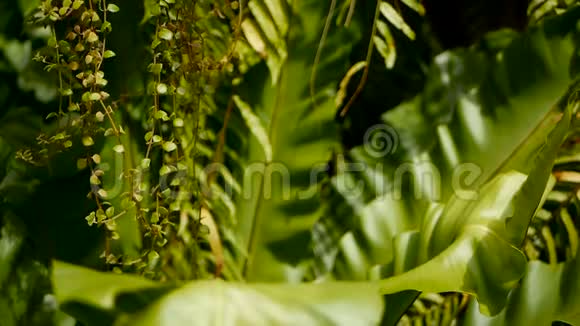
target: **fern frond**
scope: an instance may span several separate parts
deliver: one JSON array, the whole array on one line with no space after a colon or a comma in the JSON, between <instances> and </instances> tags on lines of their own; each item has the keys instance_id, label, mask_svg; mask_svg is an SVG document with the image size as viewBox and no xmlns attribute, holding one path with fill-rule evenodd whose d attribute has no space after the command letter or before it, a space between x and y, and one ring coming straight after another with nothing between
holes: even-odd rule
<instances>
[{"instance_id":1,"label":"fern frond","mask_svg":"<svg viewBox=\"0 0 580 326\"><path fill-rule=\"evenodd\" d=\"M531 0L528 6L527 13L529 18L530 24L536 24L541 21L545 18L550 16L562 14L564 12L569 8L577 4L577 1L573 0L558 1L556 0Z\"/></svg>"},{"instance_id":2,"label":"fern frond","mask_svg":"<svg viewBox=\"0 0 580 326\"><path fill-rule=\"evenodd\" d=\"M241 26L247 40L251 46L261 57L265 59L272 77L272 83L275 84L279 77L281 69L285 62L288 55L286 43L286 38L288 31L290 12L288 5L284 0L272 0L268 1L258 0L249 1L248 5L251 16L244 19Z\"/></svg>"},{"instance_id":3,"label":"fern frond","mask_svg":"<svg viewBox=\"0 0 580 326\"><path fill-rule=\"evenodd\" d=\"M407 24L399 12L387 1L382 1L380 4L380 9L381 15L376 23L378 34L374 35L372 41L383 58L384 58L386 67L389 69L393 68L396 60L396 47L395 42L387 22L397 29L404 33L409 39L414 40L416 35L412 28ZM405 0L403 3L421 15L424 15L425 11L424 7L417 0Z\"/></svg>"}]
</instances>

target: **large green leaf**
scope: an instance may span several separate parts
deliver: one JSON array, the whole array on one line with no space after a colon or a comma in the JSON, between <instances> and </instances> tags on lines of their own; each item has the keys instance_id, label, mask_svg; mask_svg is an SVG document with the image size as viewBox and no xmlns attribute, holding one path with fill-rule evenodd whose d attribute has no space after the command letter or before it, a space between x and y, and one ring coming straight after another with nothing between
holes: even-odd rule
<instances>
[{"instance_id":1,"label":"large green leaf","mask_svg":"<svg viewBox=\"0 0 580 326\"><path fill-rule=\"evenodd\" d=\"M117 275L110 273L104 273L95 271L63 262L55 261L53 265L53 281L56 295L59 302L64 303L68 301L75 301L89 304L106 309L110 309L114 307L115 297L124 291L132 291L160 286L159 284L143 278L125 275Z\"/></svg>"},{"instance_id":2,"label":"large green leaf","mask_svg":"<svg viewBox=\"0 0 580 326\"><path fill-rule=\"evenodd\" d=\"M473 304L467 309L464 325L476 325L480 326L489 325L497 326L504 325L524 325L528 324L541 325L549 325L554 321L563 321L573 325L580 325L580 260L577 255L575 259L555 265L551 265L538 261L529 262L526 275L522 282L513 292L510 296L506 307L499 315L492 317L483 316L477 310Z\"/></svg>"},{"instance_id":3,"label":"large green leaf","mask_svg":"<svg viewBox=\"0 0 580 326\"><path fill-rule=\"evenodd\" d=\"M138 277L99 272L60 262L54 262L54 280L57 298L60 304L66 307L74 307L73 315L89 324L102 324L103 320L96 319L90 320L90 316L106 318L108 312L118 319L116 325L225 325L350 325L354 324L375 325L380 321L383 308L383 302L373 283L330 283L293 285L287 284L259 284L227 283L220 280L192 282L169 293L156 301L151 300L142 304L131 302L144 297L137 295L144 288L160 287L161 285ZM149 299L158 299L154 295Z\"/></svg>"},{"instance_id":4,"label":"large green leaf","mask_svg":"<svg viewBox=\"0 0 580 326\"><path fill-rule=\"evenodd\" d=\"M269 73L264 63L256 66L246 74L236 102L252 132L248 143L240 152L244 162L242 171L237 172L238 180L243 180L243 191L236 199L237 205L238 235L243 247L247 249L247 257L239 258L239 265L248 281L278 281L291 279L298 282L303 276L303 272L296 266L310 256L308 245L312 226L323 214L321 195L318 191L318 183L324 174L325 164L339 145L338 131L334 121L335 108L334 99L337 84L348 67L348 58L351 46L359 37L342 29L332 30L322 49L319 62L315 65L317 50L327 15L327 6L320 1L289 1L289 7L281 6L290 23L286 40L287 56L279 65L279 72ZM318 70L317 78L311 78L313 68ZM251 110L258 119L248 115Z\"/></svg>"},{"instance_id":5,"label":"large green leaf","mask_svg":"<svg viewBox=\"0 0 580 326\"><path fill-rule=\"evenodd\" d=\"M573 80L577 35L576 22L580 16L580 9L576 8L516 38L500 51L475 48L444 53L436 58L424 93L384 115L384 124L369 130L365 145L348 152L346 168L332 182L344 203L332 210L314 227L314 239L325 239L314 244L319 260L318 271L332 270L332 277L343 279L363 279L381 277L384 294L411 289L422 291L462 291L477 295L483 311L494 314L501 310L509 290L525 272L525 260L518 248L521 244L528 224L542 196L555 156L570 123L570 112L563 113L570 94L563 96ZM333 247L333 240L340 239L339 247Z\"/></svg>"},{"instance_id":6,"label":"large green leaf","mask_svg":"<svg viewBox=\"0 0 580 326\"><path fill-rule=\"evenodd\" d=\"M366 325L376 325L380 320L383 307L382 299L372 284L348 283L331 283L291 285L287 284L270 285L257 284L249 285L216 281L203 281L193 283L173 292L141 313L128 317L125 324L130 325L224 325L349 325L357 324Z\"/></svg>"},{"instance_id":7,"label":"large green leaf","mask_svg":"<svg viewBox=\"0 0 580 326\"><path fill-rule=\"evenodd\" d=\"M519 167L522 172L511 170L503 172L481 188L476 199L464 199L457 195L453 196L443 209L430 211L424 218L419 233L418 245L403 247L403 252L395 251L395 255L401 254L405 257L412 255L419 266L404 273L382 280L381 285L383 293L394 293L404 290L412 289L429 292L461 291L475 295L480 303L480 309L487 314L497 314L503 306L509 291L523 275L527 260L518 248L523 240L523 233L541 198L557 152L567 133L570 121L570 110L565 114L553 110L542 125L526 141L508 162L520 160L525 157L529 159L526 166ZM393 270L387 270L384 276L394 275ZM511 168L508 163L503 170Z\"/></svg>"}]
</instances>

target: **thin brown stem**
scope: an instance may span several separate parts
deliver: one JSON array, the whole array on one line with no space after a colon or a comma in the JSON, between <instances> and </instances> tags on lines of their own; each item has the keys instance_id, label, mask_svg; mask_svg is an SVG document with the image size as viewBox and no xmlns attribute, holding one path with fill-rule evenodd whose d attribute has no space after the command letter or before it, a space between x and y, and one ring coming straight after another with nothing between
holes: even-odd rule
<instances>
[{"instance_id":1,"label":"thin brown stem","mask_svg":"<svg viewBox=\"0 0 580 326\"><path fill-rule=\"evenodd\" d=\"M353 95L348 102L341 111L340 114L341 117L345 117L349 110L353 105L356 100L364 88L365 85L368 78L370 64L372 59L372 55L374 50L374 43L373 39L376 33L377 27L377 22L379 18L380 10L380 6L381 0L377 0L371 36L369 42L366 58L366 66L364 67L363 74L359 83Z\"/></svg>"}]
</instances>

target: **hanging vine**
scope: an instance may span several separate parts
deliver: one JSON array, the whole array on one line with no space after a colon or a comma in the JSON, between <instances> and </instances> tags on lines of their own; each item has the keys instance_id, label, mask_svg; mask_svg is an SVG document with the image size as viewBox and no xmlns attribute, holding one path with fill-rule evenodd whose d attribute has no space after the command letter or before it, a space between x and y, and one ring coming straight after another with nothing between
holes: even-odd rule
<instances>
[{"instance_id":1,"label":"hanging vine","mask_svg":"<svg viewBox=\"0 0 580 326\"><path fill-rule=\"evenodd\" d=\"M19 152L19 158L37 165L48 164L53 156L73 147L79 137L85 152L76 162L79 169L90 169L90 196L96 202L96 209L86 217L87 224L102 228L106 237L102 256L109 266L119 271L137 272L153 279L190 279L204 277L211 269L217 276L221 267L219 232L211 214L212 205L203 193L199 174L203 165L212 162L219 141L211 131L206 130L206 115L219 109L212 96L225 75L234 73L231 61L237 56L236 45L242 13L238 1L221 1L217 3L162 1L146 4L143 28L150 42L147 50L150 60L146 69L149 77L145 93L147 104L143 121L145 148L135 150L126 135L121 112L128 105L143 106L142 101L111 101L103 68L104 61L116 55L107 46L107 35L113 31L107 16L123 9L105 0L70 0L56 1L44 0L33 15L33 23L50 29L51 37L35 58L48 72L57 74L60 95L58 110L48 115L47 119L57 119L58 131L53 134L41 134L38 138L38 148L29 148ZM100 167L115 162L105 162L101 153L93 148L103 137L113 137L112 150L122 162L122 168L109 177L124 184L122 193L108 193L103 178L107 170ZM115 242L123 236L117 225L120 218L134 219L139 229L141 247L138 256L126 254ZM198 153L199 147L206 148L205 156Z\"/></svg>"}]
</instances>

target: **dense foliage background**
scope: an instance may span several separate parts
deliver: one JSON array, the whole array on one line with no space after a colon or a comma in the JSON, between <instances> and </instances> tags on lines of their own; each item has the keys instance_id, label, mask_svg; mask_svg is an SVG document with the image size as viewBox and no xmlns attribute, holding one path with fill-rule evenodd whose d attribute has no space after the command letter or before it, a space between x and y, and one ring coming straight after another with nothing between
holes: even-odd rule
<instances>
[{"instance_id":1,"label":"dense foliage background","mask_svg":"<svg viewBox=\"0 0 580 326\"><path fill-rule=\"evenodd\" d=\"M278 0L220 1L140 0L11 0L0 2L0 224L0 325L7 325L511 325L580 324L580 272L579 245L580 183L578 75L580 71L580 8L572 1L434 1Z\"/></svg>"}]
</instances>

